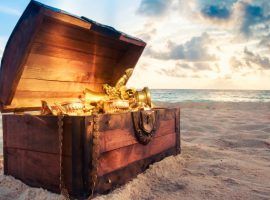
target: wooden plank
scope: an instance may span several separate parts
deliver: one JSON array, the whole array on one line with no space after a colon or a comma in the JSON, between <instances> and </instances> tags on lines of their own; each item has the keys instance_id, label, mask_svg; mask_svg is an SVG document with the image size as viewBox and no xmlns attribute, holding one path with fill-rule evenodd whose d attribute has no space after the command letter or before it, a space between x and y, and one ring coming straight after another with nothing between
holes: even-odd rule
<instances>
[{"instance_id":1,"label":"wooden plank","mask_svg":"<svg viewBox=\"0 0 270 200\"><path fill-rule=\"evenodd\" d=\"M6 155L7 161L4 167L5 171L5 175L10 175L22 181L30 186L35 187L42 188L46 189L50 191L60 193L59 186L59 178L60 174L59 155L38 152L9 148L6 149L7 154ZM71 161L70 157L64 157L64 176L67 189L71 192Z\"/></svg>"},{"instance_id":2,"label":"wooden plank","mask_svg":"<svg viewBox=\"0 0 270 200\"><path fill-rule=\"evenodd\" d=\"M132 117L130 112L127 113L113 114L104 114L100 116L100 126L99 128L100 132L117 129L129 129L132 121ZM165 108L161 109L157 109L158 111L158 117L160 121L164 121L172 119L175 119L174 109L170 108Z\"/></svg>"},{"instance_id":3,"label":"wooden plank","mask_svg":"<svg viewBox=\"0 0 270 200\"><path fill-rule=\"evenodd\" d=\"M60 92L50 91L43 92L41 91L29 91L19 90L17 91L16 92L16 98L21 99L33 99L31 98L39 99L56 98L79 98L80 95L82 95L82 92L64 92L58 91Z\"/></svg>"},{"instance_id":4,"label":"wooden plank","mask_svg":"<svg viewBox=\"0 0 270 200\"><path fill-rule=\"evenodd\" d=\"M91 24L85 21L72 16L64 13L62 12L55 12L51 10L44 8L43 12L44 14L45 15L55 19L60 20L67 23L84 28L84 29L88 29L89 30L91 26Z\"/></svg>"},{"instance_id":5,"label":"wooden plank","mask_svg":"<svg viewBox=\"0 0 270 200\"><path fill-rule=\"evenodd\" d=\"M71 49L65 48L60 48L56 46L50 45L43 45L45 44L35 42L32 47L31 52L31 53L35 54L46 55L48 56L62 58L74 60L85 62L93 63L103 60L101 59L106 59L111 61L112 64L111 65L115 64L115 62L120 56L116 58L109 55L104 56L102 55L97 55L93 53L89 53L81 51L75 51Z\"/></svg>"},{"instance_id":6,"label":"wooden plank","mask_svg":"<svg viewBox=\"0 0 270 200\"><path fill-rule=\"evenodd\" d=\"M16 98L16 95L10 106L8 106L4 107L5 110L26 111L40 111L41 107L41 100L47 101L46 102L50 105L55 105L55 103L67 102L74 101L78 101L78 98L62 98L64 97L58 98L42 98L42 96L38 98Z\"/></svg>"},{"instance_id":7,"label":"wooden plank","mask_svg":"<svg viewBox=\"0 0 270 200\"><path fill-rule=\"evenodd\" d=\"M83 165L83 157L84 159L83 150L83 135L85 130L84 123L84 117L71 117L72 125L70 128L72 131L72 191L73 195L78 196L84 195L83 194L84 190Z\"/></svg>"},{"instance_id":8,"label":"wooden plank","mask_svg":"<svg viewBox=\"0 0 270 200\"><path fill-rule=\"evenodd\" d=\"M170 148L175 147L176 143L175 138L175 133L171 134L156 138L147 145L145 145L137 144L118 149L101 154L99 161L98 174L100 176L121 168L128 165L129 164L142 159L146 158L164 151Z\"/></svg>"},{"instance_id":9,"label":"wooden plank","mask_svg":"<svg viewBox=\"0 0 270 200\"><path fill-rule=\"evenodd\" d=\"M83 94L84 89L87 88L91 90L99 92L103 92L102 84L97 84L70 82L50 81L34 79L28 79L22 78L19 83L17 88L17 92L15 93L14 98L11 104L11 107L40 107L41 105L40 100L44 100L53 105L55 102L74 101L78 101L78 97L77 94L79 93ZM28 96L31 98L21 98L20 91L24 91L24 96ZM55 92L59 92L62 98L54 97ZM43 91L44 95L38 96L30 96L35 94L37 95L42 94ZM70 91L72 91L74 95L70 96ZM53 96L48 96L51 94Z\"/></svg>"},{"instance_id":10,"label":"wooden plank","mask_svg":"<svg viewBox=\"0 0 270 200\"><path fill-rule=\"evenodd\" d=\"M59 144L57 130L58 129L57 122L57 117L46 117L40 118L36 116L28 115L5 115L6 125L6 146L8 147L32 150L43 152L52 153L56 154L59 153L59 147L58 149Z\"/></svg>"},{"instance_id":11,"label":"wooden plank","mask_svg":"<svg viewBox=\"0 0 270 200\"><path fill-rule=\"evenodd\" d=\"M39 111L41 110L40 105L36 107L21 107L5 106L3 107L1 113L20 113L34 111Z\"/></svg>"},{"instance_id":12,"label":"wooden plank","mask_svg":"<svg viewBox=\"0 0 270 200\"><path fill-rule=\"evenodd\" d=\"M113 61L108 59L99 59L99 58L91 60L91 62L82 62L81 60L77 60L61 58L54 57L45 55L35 54L30 54L26 64L25 69L22 75L22 78L35 79L49 80L66 81L86 83L109 83L111 78L111 74L109 72Z\"/></svg>"},{"instance_id":13,"label":"wooden plank","mask_svg":"<svg viewBox=\"0 0 270 200\"><path fill-rule=\"evenodd\" d=\"M8 161L7 150L7 146L6 142L7 140L7 136L6 117L5 115L2 115L2 124L3 140L3 149L4 163L4 174L7 174L8 168L6 167L5 166L8 166Z\"/></svg>"},{"instance_id":14,"label":"wooden plank","mask_svg":"<svg viewBox=\"0 0 270 200\"><path fill-rule=\"evenodd\" d=\"M61 81L51 81L35 79L28 79L22 78L18 86L17 90L26 91L35 91L54 92L60 92L58 91L67 92L71 92L69 91L76 92L83 92L85 88L87 88L91 90L102 92L102 84L94 83L84 83Z\"/></svg>"},{"instance_id":15,"label":"wooden plank","mask_svg":"<svg viewBox=\"0 0 270 200\"><path fill-rule=\"evenodd\" d=\"M61 36L69 38L83 42L95 45L114 49L119 50L126 50L127 48L127 44L129 43L122 41L118 40L98 34L98 33L92 30L88 30L80 29L77 27L71 26L67 23L63 23L62 21L58 21L54 19L48 17L44 17L43 24L41 28L41 31L53 35Z\"/></svg>"},{"instance_id":16,"label":"wooden plank","mask_svg":"<svg viewBox=\"0 0 270 200\"><path fill-rule=\"evenodd\" d=\"M117 170L98 178L98 183L95 189L95 193L102 194L106 193L116 188L117 188L131 180L131 179L136 177L138 174L143 172L147 169L148 169L150 165L163 159L166 157L170 156L175 154L176 150L175 148L171 148L167 150L165 150L165 151L147 158L135 162L128 165L123 168Z\"/></svg>"},{"instance_id":17,"label":"wooden plank","mask_svg":"<svg viewBox=\"0 0 270 200\"><path fill-rule=\"evenodd\" d=\"M83 166L84 164L83 171L83 175L85 192L86 194L90 194L91 190L91 186L92 180L90 180L91 174L90 176L92 169L92 157L93 151L92 153L93 143L93 129L94 127L93 116L89 116L85 117L85 131L83 135L83 141L84 148L83 146L84 155L84 159Z\"/></svg>"},{"instance_id":18,"label":"wooden plank","mask_svg":"<svg viewBox=\"0 0 270 200\"><path fill-rule=\"evenodd\" d=\"M119 39L126 42L134 44L138 46L142 46L145 47L146 45L146 43L140 40L132 38L129 37L124 34L125 35L121 35Z\"/></svg>"},{"instance_id":19,"label":"wooden plank","mask_svg":"<svg viewBox=\"0 0 270 200\"><path fill-rule=\"evenodd\" d=\"M44 45L49 45L65 49L87 53L93 55L105 57L115 59L119 57L124 51L124 50L115 49L104 46L99 46L98 44L88 43L78 40L73 39L59 35L55 35L44 32L41 31L36 37L35 40L36 43L40 43Z\"/></svg>"},{"instance_id":20,"label":"wooden plank","mask_svg":"<svg viewBox=\"0 0 270 200\"><path fill-rule=\"evenodd\" d=\"M158 111L159 119L162 120L175 119L175 109L173 108L154 108L152 109Z\"/></svg>"},{"instance_id":21,"label":"wooden plank","mask_svg":"<svg viewBox=\"0 0 270 200\"><path fill-rule=\"evenodd\" d=\"M130 125L131 127L128 129L118 129L105 131L100 133L100 152L102 153L108 151L109 151L138 143L138 140L137 140L133 130L132 125L132 121L130 121ZM171 134L175 132L175 119L170 119L172 120L160 121L160 125L154 136L155 138L169 134Z\"/></svg>"},{"instance_id":22,"label":"wooden plank","mask_svg":"<svg viewBox=\"0 0 270 200\"><path fill-rule=\"evenodd\" d=\"M130 43L129 48L121 57L118 61L116 65L117 66L114 70L113 78L112 83L113 84L115 84L117 81L124 73L126 69L125 66L136 66L137 63L144 49L144 46L140 46L132 45Z\"/></svg>"},{"instance_id":23,"label":"wooden plank","mask_svg":"<svg viewBox=\"0 0 270 200\"><path fill-rule=\"evenodd\" d=\"M59 146L58 123L57 125L58 120L56 116L44 116L22 115L4 115L3 118L5 121L5 146L11 148L15 148L25 150L29 150L39 152L55 154L59 154ZM64 155L71 155L71 135L69 132L65 132L64 139L65 137L64 144L65 148ZM64 129L69 130L69 128L67 127ZM69 124L67 123L64 125L66 126Z\"/></svg>"},{"instance_id":24,"label":"wooden plank","mask_svg":"<svg viewBox=\"0 0 270 200\"><path fill-rule=\"evenodd\" d=\"M64 115L63 122L63 148L63 160L64 158L62 165L63 163L63 169L62 173L64 174L64 187L66 187L71 195L73 194L73 183L74 179L73 174L73 155L74 157L73 148L73 120L71 120L75 117L65 116ZM59 150L60 146L58 146L58 148ZM60 156L59 153L58 156ZM59 137L59 132L58 135Z\"/></svg>"},{"instance_id":25,"label":"wooden plank","mask_svg":"<svg viewBox=\"0 0 270 200\"><path fill-rule=\"evenodd\" d=\"M39 187L45 188L52 191L59 192L59 156L54 154L49 154L45 153L14 149L12 148L6 148L7 153L6 155L8 158L7 163L4 167L6 170L6 175L11 175L18 179L23 181L30 186Z\"/></svg>"}]
</instances>

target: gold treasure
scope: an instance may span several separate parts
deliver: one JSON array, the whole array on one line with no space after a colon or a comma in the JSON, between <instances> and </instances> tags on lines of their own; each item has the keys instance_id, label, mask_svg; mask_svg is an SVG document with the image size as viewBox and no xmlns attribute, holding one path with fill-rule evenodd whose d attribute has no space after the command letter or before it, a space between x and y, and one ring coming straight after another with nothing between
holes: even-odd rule
<instances>
[{"instance_id":1,"label":"gold treasure","mask_svg":"<svg viewBox=\"0 0 270 200\"><path fill-rule=\"evenodd\" d=\"M111 86L107 84L103 84L103 93L98 93L86 88L82 93L82 97L78 98L78 101L68 102L55 102L54 105L49 105L46 101L42 101L42 105L41 114L46 115L52 114L53 115L70 115L74 116L89 115L101 113L115 113L132 111L143 110L150 110L152 106L150 90L146 87L139 91L133 88L127 88L126 85L133 72L133 69L127 69L122 77L116 82L115 86Z\"/></svg>"}]
</instances>

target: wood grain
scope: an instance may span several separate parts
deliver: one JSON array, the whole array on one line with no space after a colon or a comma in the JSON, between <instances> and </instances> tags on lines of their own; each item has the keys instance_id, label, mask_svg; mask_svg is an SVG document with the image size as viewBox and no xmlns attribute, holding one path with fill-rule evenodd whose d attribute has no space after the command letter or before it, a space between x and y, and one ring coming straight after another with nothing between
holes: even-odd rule
<instances>
[{"instance_id":1,"label":"wood grain","mask_svg":"<svg viewBox=\"0 0 270 200\"><path fill-rule=\"evenodd\" d=\"M164 151L158 154L156 154L150 157L137 161L126 166L120 169L114 171L98 178L98 183L96 188L95 189L95 193L102 194L106 193L105 194L126 183L137 176L138 174L143 172L147 169L148 169L150 165L163 159L164 158L175 154L176 150L175 148L171 148L169 149Z\"/></svg>"},{"instance_id":2,"label":"wood grain","mask_svg":"<svg viewBox=\"0 0 270 200\"><path fill-rule=\"evenodd\" d=\"M11 175L23 181L31 186L42 187L46 186L46 188L52 191L59 191L59 156L57 155L38 152L29 151L10 148L6 148L6 157L7 161L6 166L3 166L7 169L6 171L6 175Z\"/></svg>"},{"instance_id":3,"label":"wood grain","mask_svg":"<svg viewBox=\"0 0 270 200\"><path fill-rule=\"evenodd\" d=\"M84 128L85 122L84 117L72 117L71 120L71 125L70 129L72 133L72 194L76 196L79 196L83 194L84 190L84 179L83 175L84 169L83 171L84 163L84 157L83 152L84 154L83 147L84 149L83 140L83 136L85 133L85 126Z\"/></svg>"},{"instance_id":4,"label":"wood grain","mask_svg":"<svg viewBox=\"0 0 270 200\"><path fill-rule=\"evenodd\" d=\"M11 107L41 107L41 100L44 100L53 105L56 102L74 101L78 101L79 93L83 94L84 89L87 88L91 90L99 92L103 92L102 84L95 83L91 84L89 83L85 83L57 81L51 81L35 79L29 79L21 78L21 79L18 85L17 90L11 103ZM57 95L55 95L56 91L60 93ZM59 91L59 87L61 90ZM20 96L23 95L24 97ZM72 91L72 93L69 92Z\"/></svg>"},{"instance_id":5,"label":"wood grain","mask_svg":"<svg viewBox=\"0 0 270 200\"><path fill-rule=\"evenodd\" d=\"M100 151L101 153L109 151L127 146L137 144L138 142L134 133L134 131L131 124L129 129L117 129L105 131L100 133ZM173 118L172 120L162 121L160 121L160 125L154 136L154 138L155 138L169 134L171 134L175 132L175 121Z\"/></svg>"},{"instance_id":6,"label":"wood grain","mask_svg":"<svg viewBox=\"0 0 270 200\"><path fill-rule=\"evenodd\" d=\"M73 25L78 26L85 29L90 29L91 25L91 24L82 20L76 18L72 16L68 15L63 12L55 12L51 10L47 9L43 9L43 11L44 15L48 16L52 18L54 18Z\"/></svg>"},{"instance_id":7,"label":"wood grain","mask_svg":"<svg viewBox=\"0 0 270 200\"><path fill-rule=\"evenodd\" d=\"M134 38L131 38L125 35L121 35L119 39L122 41L123 41L134 44L138 46L142 46L145 47L146 45L146 43L140 40L134 40Z\"/></svg>"},{"instance_id":8,"label":"wood grain","mask_svg":"<svg viewBox=\"0 0 270 200\"><path fill-rule=\"evenodd\" d=\"M171 134L156 138L147 145L143 145L139 144L132 145L122 148L107 152L103 153L100 158L99 162L98 175L101 176L128 165L136 161L149 157L153 155L161 152L172 147L175 147L176 143L175 138L175 133Z\"/></svg>"},{"instance_id":9,"label":"wood grain","mask_svg":"<svg viewBox=\"0 0 270 200\"><path fill-rule=\"evenodd\" d=\"M59 58L52 56L43 55L37 54L30 54L23 73L21 78L36 79L48 80L65 81L87 83L110 83L111 76L108 72L113 61L109 59L93 59L88 62L83 62L82 60Z\"/></svg>"},{"instance_id":10,"label":"wood grain","mask_svg":"<svg viewBox=\"0 0 270 200\"><path fill-rule=\"evenodd\" d=\"M76 51L71 49L65 48L60 48L56 46L50 45L45 45L41 43L35 42L32 47L31 52L31 53L36 54L45 55L53 57L62 58L80 61L85 62L93 63L100 62L104 59L106 60L110 60L111 65L115 64L115 62L116 58L112 58L110 55L104 56L100 56L81 51Z\"/></svg>"},{"instance_id":11,"label":"wood grain","mask_svg":"<svg viewBox=\"0 0 270 200\"><path fill-rule=\"evenodd\" d=\"M119 58L119 56L126 50L124 49L122 50L110 48L106 46L101 46L97 44L83 42L83 41L73 39L59 35L53 35L45 32L41 32L36 36L35 41L36 43L40 43L44 45L49 45L54 46L60 48L87 53L93 55L110 58L115 59Z\"/></svg>"},{"instance_id":12,"label":"wood grain","mask_svg":"<svg viewBox=\"0 0 270 200\"><path fill-rule=\"evenodd\" d=\"M8 111L13 112L13 111L22 112L22 113L26 111L40 111L41 109L41 100L47 101L46 102L50 105L55 105L55 103L67 102L74 101L78 101L78 98L70 98L72 97L66 98L62 97L60 98L14 98L11 105L10 106L6 106L5 105L3 113L4 112L8 113Z\"/></svg>"},{"instance_id":13,"label":"wood grain","mask_svg":"<svg viewBox=\"0 0 270 200\"><path fill-rule=\"evenodd\" d=\"M117 81L124 73L126 69L126 66L131 66L127 68L129 68L132 66L136 66L137 63L144 49L144 47L133 45L129 44L129 48L121 57L118 61L114 70L114 72L112 80L112 84L115 84Z\"/></svg>"},{"instance_id":14,"label":"wood grain","mask_svg":"<svg viewBox=\"0 0 270 200\"><path fill-rule=\"evenodd\" d=\"M19 99L39 99L37 100L43 99L54 98L56 99L75 98L77 99L81 94L82 96L82 92L64 92L48 91L44 92L40 91L29 91L19 90L17 91L16 92L16 97Z\"/></svg>"},{"instance_id":15,"label":"wood grain","mask_svg":"<svg viewBox=\"0 0 270 200\"><path fill-rule=\"evenodd\" d=\"M102 84L94 83L95 84L85 83L72 82L64 81L51 81L35 79L28 79L22 78L18 86L17 90L24 91L35 91L54 92L60 91L63 92L71 92L69 91L76 92L83 92L85 88L99 92L103 91L102 88Z\"/></svg>"},{"instance_id":16,"label":"wood grain","mask_svg":"<svg viewBox=\"0 0 270 200\"><path fill-rule=\"evenodd\" d=\"M46 153L59 154L59 146L58 123L57 125L58 120L56 116L44 116L22 115L3 115L3 119L5 120L5 129L4 133L5 137L5 146L11 148L15 148L24 150L28 150ZM66 126L65 130L67 130L64 135L65 141L64 139L64 144L65 148L64 155L71 155L71 133L67 131L70 129L70 123L66 121L65 126Z\"/></svg>"},{"instance_id":17,"label":"wood grain","mask_svg":"<svg viewBox=\"0 0 270 200\"><path fill-rule=\"evenodd\" d=\"M100 126L99 128L100 132L112 130L117 129L130 129L131 127L132 117L130 112L126 113L112 114L104 114L100 116ZM166 108L167 109L162 108L164 109L156 109L154 110L158 110L158 117L160 121L164 121L168 120L175 119L174 109Z\"/></svg>"},{"instance_id":18,"label":"wood grain","mask_svg":"<svg viewBox=\"0 0 270 200\"><path fill-rule=\"evenodd\" d=\"M127 46L128 42L121 41L114 39L111 38L98 33L98 32L91 30L80 29L80 28L73 26L71 26L67 23L61 22L63 21L53 19L51 18L45 17L43 21L43 26L41 27L41 31L49 34L55 36L53 35L61 36L69 38L86 43L87 43L108 48L110 48L122 51L127 49Z\"/></svg>"},{"instance_id":19,"label":"wood grain","mask_svg":"<svg viewBox=\"0 0 270 200\"><path fill-rule=\"evenodd\" d=\"M30 107L34 107L41 106L40 100L46 100L50 102L50 103L67 101L76 100L78 101L79 94L82 95L85 88L98 92L103 92L102 85L104 84L95 83L89 84L91 83L83 83L63 81L52 81L35 79L31 79L21 78L21 79L18 85L17 90L14 96L14 98L11 104L12 106L23 107L21 106ZM59 93L56 96L55 93ZM53 96L47 96L51 94Z\"/></svg>"}]
</instances>

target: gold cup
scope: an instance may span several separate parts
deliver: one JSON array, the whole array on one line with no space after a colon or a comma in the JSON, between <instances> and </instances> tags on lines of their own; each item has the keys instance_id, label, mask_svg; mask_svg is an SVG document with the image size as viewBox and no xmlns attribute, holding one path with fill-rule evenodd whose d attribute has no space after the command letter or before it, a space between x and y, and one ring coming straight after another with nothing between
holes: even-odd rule
<instances>
[{"instance_id":1,"label":"gold cup","mask_svg":"<svg viewBox=\"0 0 270 200\"><path fill-rule=\"evenodd\" d=\"M144 87L142 91L138 91L135 93L135 97L138 104L142 106L145 105L149 106L150 108L151 106L151 96L150 91L148 87Z\"/></svg>"}]
</instances>

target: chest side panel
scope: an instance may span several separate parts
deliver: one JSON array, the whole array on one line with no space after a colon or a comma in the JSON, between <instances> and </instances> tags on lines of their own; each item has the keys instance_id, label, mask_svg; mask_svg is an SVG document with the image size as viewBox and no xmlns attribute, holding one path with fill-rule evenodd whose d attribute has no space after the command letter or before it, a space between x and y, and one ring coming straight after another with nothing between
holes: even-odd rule
<instances>
[{"instance_id":1,"label":"chest side panel","mask_svg":"<svg viewBox=\"0 0 270 200\"><path fill-rule=\"evenodd\" d=\"M98 192L103 192L118 184L122 184L129 180L144 170L152 163L158 161L167 156L179 153L178 149L180 136L177 128L179 121L176 121L179 119L177 109L162 109L158 111L159 115L159 126L152 140L149 144L145 145L140 144L136 138L133 127L131 113L116 115L104 115L100 123L100 136L99 140L100 144L100 153L98 169L99 183L97 189Z\"/></svg>"},{"instance_id":2,"label":"chest side panel","mask_svg":"<svg viewBox=\"0 0 270 200\"><path fill-rule=\"evenodd\" d=\"M11 175L31 186L36 187L42 187L55 192L59 192L59 174L60 170L59 155L59 149L58 120L56 116L44 116L22 115L3 115L4 154L4 173L7 175ZM67 119L64 125L63 158L65 178L66 184L70 191L72 191L72 142L72 135L71 122Z\"/></svg>"}]
</instances>

